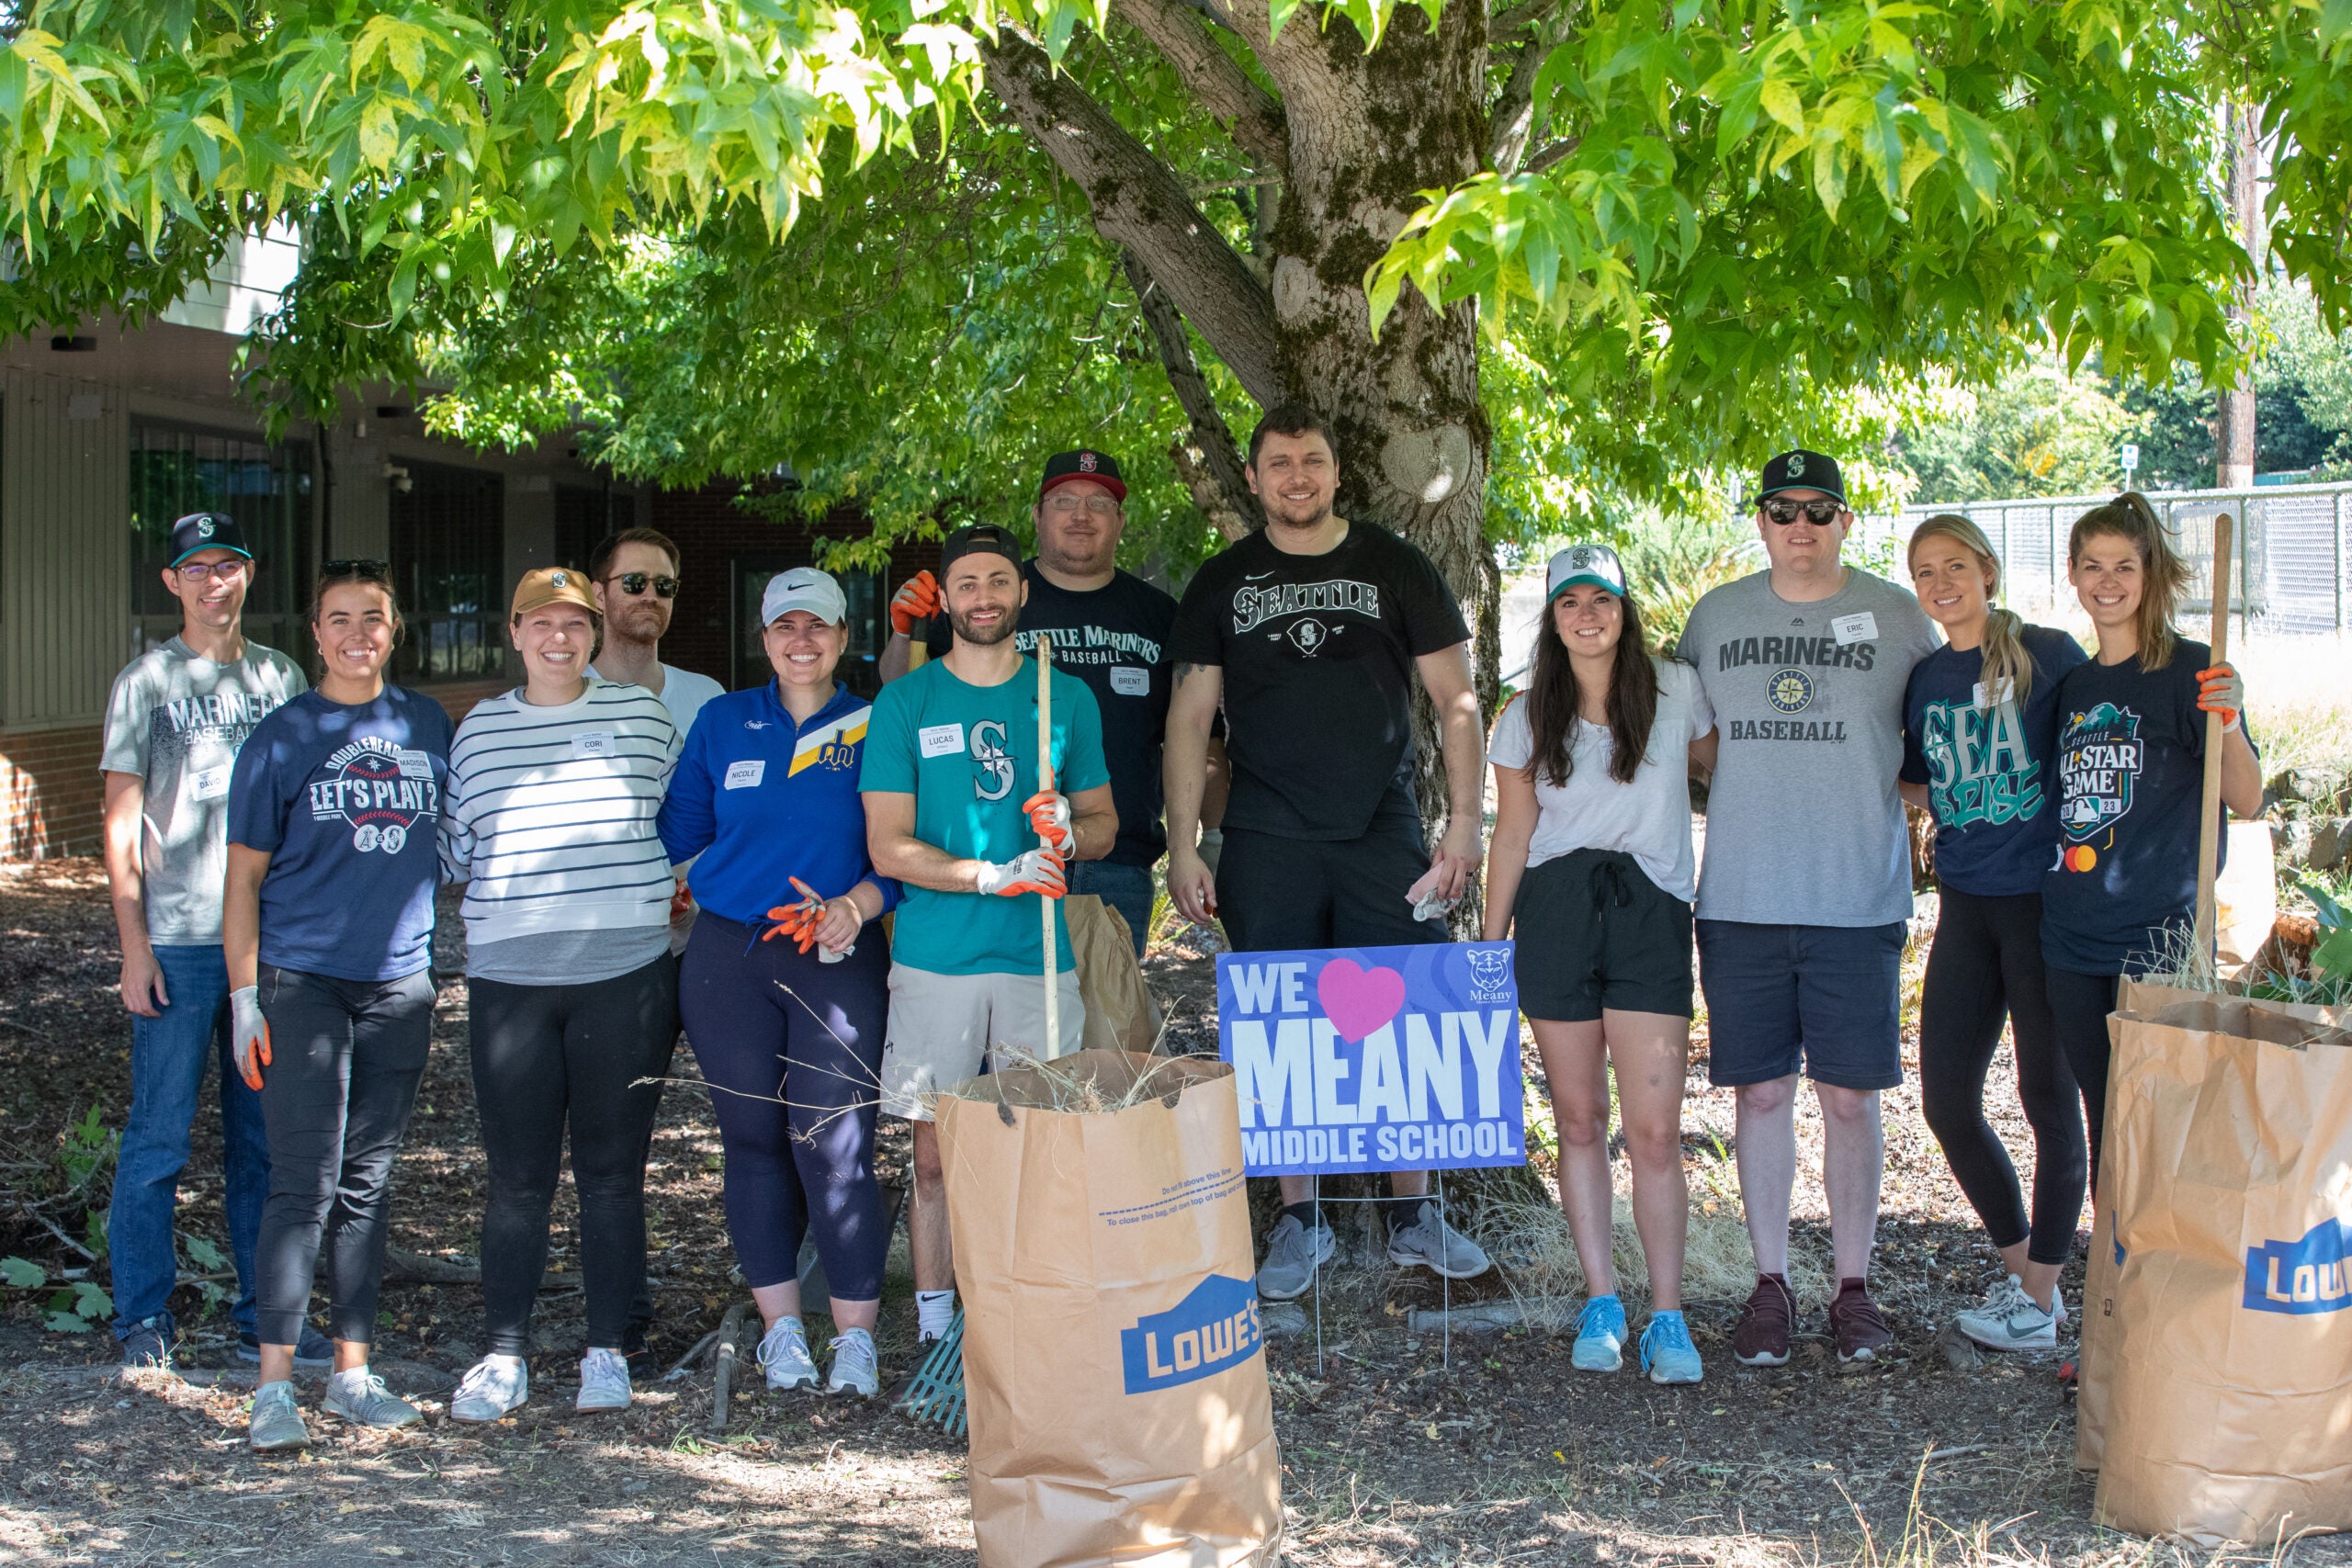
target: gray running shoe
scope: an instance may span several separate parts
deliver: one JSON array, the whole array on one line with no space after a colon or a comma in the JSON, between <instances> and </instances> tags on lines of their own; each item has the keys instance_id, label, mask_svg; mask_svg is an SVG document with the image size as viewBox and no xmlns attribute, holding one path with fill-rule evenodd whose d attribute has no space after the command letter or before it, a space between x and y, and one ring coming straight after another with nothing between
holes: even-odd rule
<instances>
[{"instance_id":1,"label":"gray running shoe","mask_svg":"<svg viewBox=\"0 0 2352 1568\"><path fill-rule=\"evenodd\" d=\"M876 1349L869 1331L853 1327L829 1343L833 1354L827 1393L834 1394L848 1393L869 1398L877 1395L879 1388Z\"/></svg>"},{"instance_id":2,"label":"gray running shoe","mask_svg":"<svg viewBox=\"0 0 2352 1568\"><path fill-rule=\"evenodd\" d=\"M2054 1294L2052 1310L2047 1312L2033 1303L2016 1276L2005 1273L1988 1291L1981 1306L1957 1313L1954 1325L1969 1339L1984 1348L1996 1350L2054 1349L2058 1319Z\"/></svg>"},{"instance_id":3,"label":"gray running shoe","mask_svg":"<svg viewBox=\"0 0 2352 1568\"><path fill-rule=\"evenodd\" d=\"M1492 1263L1481 1247L1443 1221L1435 1203L1424 1201L1412 1224L1391 1227L1386 1253L1391 1262L1405 1267L1421 1266L1449 1280L1468 1279L1485 1273Z\"/></svg>"},{"instance_id":4,"label":"gray running shoe","mask_svg":"<svg viewBox=\"0 0 2352 1568\"><path fill-rule=\"evenodd\" d=\"M1265 1257L1255 1279L1261 1299L1271 1302L1293 1301L1307 1293L1318 1268L1331 1259L1337 1249L1336 1235L1327 1223L1318 1223L1310 1235L1306 1226L1293 1215L1282 1215L1269 1234Z\"/></svg>"},{"instance_id":5,"label":"gray running shoe","mask_svg":"<svg viewBox=\"0 0 2352 1568\"><path fill-rule=\"evenodd\" d=\"M121 1365L125 1371L175 1371L172 1352L174 1337L168 1317L155 1316L133 1324L120 1339Z\"/></svg>"},{"instance_id":6,"label":"gray running shoe","mask_svg":"<svg viewBox=\"0 0 2352 1568\"><path fill-rule=\"evenodd\" d=\"M329 1412L356 1424L380 1429L396 1429L422 1422L423 1415L414 1405L390 1393L382 1379L366 1365L331 1375L322 1405Z\"/></svg>"},{"instance_id":7,"label":"gray running shoe","mask_svg":"<svg viewBox=\"0 0 2352 1568\"><path fill-rule=\"evenodd\" d=\"M487 1355L465 1374L452 1398L447 1411L453 1420L475 1423L495 1422L521 1406L528 1397L527 1362L522 1357Z\"/></svg>"},{"instance_id":8,"label":"gray running shoe","mask_svg":"<svg viewBox=\"0 0 2352 1568\"><path fill-rule=\"evenodd\" d=\"M779 1318L764 1336L758 1348L757 1358L772 1393L815 1388L819 1385L819 1372L808 1349L801 1319L788 1316Z\"/></svg>"},{"instance_id":9,"label":"gray running shoe","mask_svg":"<svg viewBox=\"0 0 2352 1568\"><path fill-rule=\"evenodd\" d=\"M626 1359L617 1349L591 1348L581 1363L582 1381L574 1409L582 1413L626 1409L633 1402L629 1374Z\"/></svg>"},{"instance_id":10,"label":"gray running shoe","mask_svg":"<svg viewBox=\"0 0 2352 1568\"><path fill-rule=\"evenodd\" d=\"M255 1452L273 1452L306 1449L311 1440L290 1382L273 1382L257 1387L253 1401L249 1424L249 1444Z\"/></svg>"}]
</instances>

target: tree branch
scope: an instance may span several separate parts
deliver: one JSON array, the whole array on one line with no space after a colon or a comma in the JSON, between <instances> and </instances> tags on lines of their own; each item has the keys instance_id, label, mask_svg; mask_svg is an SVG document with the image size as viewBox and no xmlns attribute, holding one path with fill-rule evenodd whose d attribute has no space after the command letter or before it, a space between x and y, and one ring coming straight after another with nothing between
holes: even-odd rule
<instances>
[{"instance_id":1,"label":"tree branch","mask_svg":"<svg viewBox=\"0 0 2352 1568\"><path fill-rule=\"evenodd\" d=\"M1216 42L1200 15L1181 0L1114 0L1114 14L1139 30L1170 62L1208 114L1228 129L1238 144L1269 174L1279 175L1286 172L1288 158L1287 134L1282 105L1256 83Z\"/></svg>"},{"instance_id":2,"label":"tree branch","mask_svg":"<svg viewBox=\"0 0 2352 1568\"><path fill-rule=\"evenodd\" d=\"M1490 113L1489 165L1504 176L1517 173L1534 130L1533 89L1547 52L1543 39L1537 39L1520 45L1510 74Z\"/></svg>"},{"instance_id":3,"label":"tree branch","mask_svg":"<svg viewBox=\"0 0 2352 1568\"><path fill-rule=\"evenodd\" d=\"M1489 22L1488 35L1490 43L1503 41L1546 17L1558 6L1559 0L1526 0L1521 4L1509 6L1494 14Z\"/></svg>"},{"instance_id":4,"label":"tree branch","mask_svg":"<svg viewBox=\"0 0 2352 1568\"><path fill-rule=\"evenodd\" d=\"M1541 174L1574 154L1580 145L1582 138L1577 135L1551 142L1526 159L1522 171L1531 175Z\"/></svg>"},{"instance_id":5,"label":"tree branch","mask_svg":"<svg viewBox=\"0 0 2352 1568\"><path fill-rule=\"evenodd\" d=\"M1043 51L1008 30L979 45L990 90L1067 176L1087 196L1096 230L1114 243L1136 250L1168 295L1257 402L1270 407L1283 400L1272 298L1245 261L1200 212L1176 174L1122 127L1067 73L1057 72Z\"/></svg>"},{"instance_id":6,"label":"tree branch","mask_svg":"<svg viewBox=\"0 0 2352 1568\"><path fill-rule=\"evenodd\" d=\"M1227 540L1242 539L1255 527L1259 512L1248 485L1241 454L1193 355L1182 315L1167 293L1159 288L1132 247L1122 252L1125 269L1156 343L1161 363L1189 420L1191 440L1172 443L1168 456L1198 508Z\"/></svg>"}]
</instances>

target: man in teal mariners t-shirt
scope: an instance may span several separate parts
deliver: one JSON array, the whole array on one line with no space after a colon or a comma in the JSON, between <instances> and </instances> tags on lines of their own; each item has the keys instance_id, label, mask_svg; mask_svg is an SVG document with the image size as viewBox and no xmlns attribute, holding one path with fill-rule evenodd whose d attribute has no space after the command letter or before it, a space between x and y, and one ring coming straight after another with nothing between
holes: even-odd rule
<instances>
[{"instance_id":1,"label":"man in teal mariners t-shirt","mask_svg":"<svg viewBox=\"0 0 2352 1568\"><path fill-rule=\"evenodd\" d=\"M1064 917L1054 904L1059 1040L1044 1039L1044 938L1036 897L1061 898L1069 860L1099 860L1112 849L1118 829L1095 698L1081 681L1056 671L1052 677L1052 788L1036 792L1037 688L1035 667L1012 640L1026 594L1018 544L1005 528L985 524L958 529L944 543L939 582L954 640L946 655L886 687L872 707L861 778L874 868L905 886L894 929L888 1039L880 1067L881 1111L914 1122L914 1202L909 1224L922 1339L944 1331L953 1307L953 1276L941 1165L929 1096L1008 1054L1050 1057L1079 1047L1083 1007Z\"/></svg>"}]
</instances>

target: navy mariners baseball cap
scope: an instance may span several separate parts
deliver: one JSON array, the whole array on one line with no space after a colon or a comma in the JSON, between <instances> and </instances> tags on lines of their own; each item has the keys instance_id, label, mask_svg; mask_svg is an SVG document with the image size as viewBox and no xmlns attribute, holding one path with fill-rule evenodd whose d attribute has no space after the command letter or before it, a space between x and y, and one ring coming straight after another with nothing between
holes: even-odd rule
<instances>
[{"instance_id":1,"label":"navy mariners baseball cap","mask_svg":"<svg viewBox=\"0 0 2352 1568\"><path fill-rule=\"evenodd\" d=\"M207 548L229 549L248 559L254 558L235 519L222 513L196 513L180 517L172 525L169 567L176 567L189 556Z\"/></svg>"},{"instance_id":2,"label":"navy mariners baseball cap","mask_svg":"<svg viewBox=\"0 0 2352 1568\"><path fill-rule=\"evenodd\" d=\"M1765 466L1759 489L1749 503L1753 507L1787 490L1800 489L1816 491L1849 505L1837 460L1816 452L1796 449L1776 456Z\"/></svg>"},{"instance_id":3,"label":"navy mariners baseball cap","mask_svg":"<svg viewBox=\"0 0 2352 1568\"><path fill-rule=\"evenodd\" d=\"M1088 479L1101 484L1123 503L1128 493L1117 463L1110 455L1091 449L1079 449L1057 454L1047 460L1038 493L1039 501L1060 484L1077 479Z\"/></svg>"},{"instance_id":4,"label":"navy mariners baseball cap","mask_svg":"<svg viewBox=\"0 0 2352 1568\"><path fill-rule=\"evenodd\" d=\"M944 543L938 578L944 581L947 572L957 560L967 555L994 554L1006 558L1018 570L1023 561L1019 541L1009 529L996 524L974 524L960 527L952 532Z\"/></svg>"}]
</instances>

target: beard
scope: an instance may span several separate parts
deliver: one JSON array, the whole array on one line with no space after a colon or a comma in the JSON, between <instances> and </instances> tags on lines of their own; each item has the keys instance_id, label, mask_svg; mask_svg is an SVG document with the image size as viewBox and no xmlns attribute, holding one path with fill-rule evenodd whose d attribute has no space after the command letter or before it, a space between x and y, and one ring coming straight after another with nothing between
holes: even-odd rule
<instances>
[{"instance_id":1,"label":"beard","mask_svg":"<svg viewBox=\"0 0 2352 1568\"><path fill-rule=\"evenodd\" d=\"M955 637L960 641L978 647L993 646L1012 636L1017 626L1017 607L1007 606L1002 619L991 627L982 628L975 626L967 615L949 612L950 624Z\"/></svg>"},{"instance_id":2,"label":"beard","mask_svg":"<svg viewBox=\"0 0 2352 1568\"><path fill-rule=\"evenodd\" d=\"M658 642L665 633L672 613L668 607L658 604L647 604L625 600L616 614L607 617L607 634L628 641L640 643Z\"/></svg>"},{"instance_id":3,"label":"beard","mask_svg":"<svg viewBox=\"0 0 2352 1568\"><path fill-rule=\"evenodd\" d=\"M1289 503L1273 500L1263 505L1264 512L1270 523L1305 529L1318 527L1333 515L1333 506L1331 499L1325 499L1311 514L1304 517L1295 516L1289 511Z\"/></svg>"}]
</instances>

